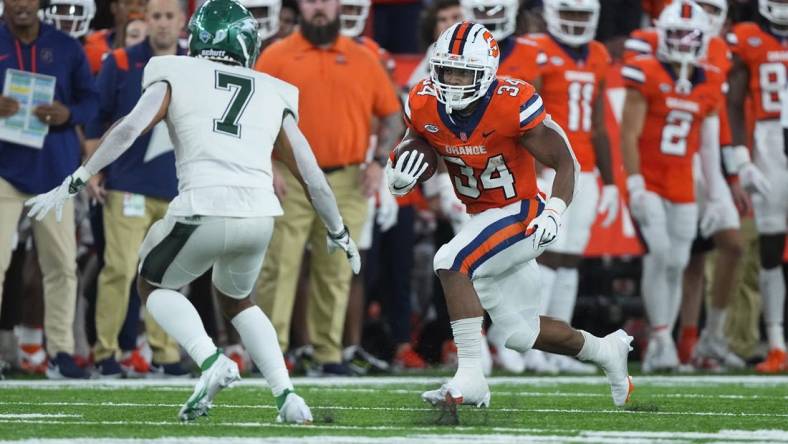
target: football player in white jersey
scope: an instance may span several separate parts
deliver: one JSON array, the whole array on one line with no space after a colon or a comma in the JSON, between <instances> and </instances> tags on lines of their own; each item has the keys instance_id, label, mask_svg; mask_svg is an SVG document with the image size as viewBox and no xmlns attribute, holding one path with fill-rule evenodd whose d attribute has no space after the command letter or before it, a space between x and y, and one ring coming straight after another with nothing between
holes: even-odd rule
<instances>
[{"instance_id":1,"label":"football player in white jersey","mask_svg":"<svg viewBox=\"0 0 788 444\"><path fill-rule=\"evenodd\" d=\"M164 330L179 342L203 371L194 392L178 413L181 420L192 420L207 413L217 392L240 379L236 364L222 354L207 334L195 309L178 290L213 267L212 280L225 316L232 322L253 359L271 387L278 410L278 422L311 423L312 415L304 400L295 394L271 322L249 297L260 270L276 217L283 213L272 185L271 158L273 150L306 188L316 210L328 229L328 249L343 249L356 273L361 265L356 247L343 223L331 191L303 135L296 126L298 90L290 84L252 70L260 45L254 16L233 0L208 0L195 14L189 24L189 56L165 56L152 58L144 70L143 93L135 108L105 134L97 151L60 186L27 202L31 217L41 218L54 208L59 216L64 202L84 188L89 178L121 155L135 139L163 119L167 123L174 146L180 193L170 204L166 217L152 225L141 247L138 287L145 306Z\"/></svg>"}]
</instances>

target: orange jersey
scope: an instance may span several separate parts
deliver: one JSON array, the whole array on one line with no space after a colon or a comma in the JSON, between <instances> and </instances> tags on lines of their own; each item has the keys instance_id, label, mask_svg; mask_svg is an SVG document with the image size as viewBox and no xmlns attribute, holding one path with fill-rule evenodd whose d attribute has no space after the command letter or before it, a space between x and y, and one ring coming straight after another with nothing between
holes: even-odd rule
<instances>
[{"instance_id":1,"label":"orange jersey","mask_svg":"<svg viewBox=\"0 0 788 444\"><path fill-rule=\"evenodd\" d=\"M371 38L364 36L360 36L353 39L363 46L367 47L379 60L389 74L392 75L396 67L396 62L389 52L384 49Z\"/></svg>"},{"instance_id":2,"label":"orange jersey","mask_svg":"<svg viewBox=\"0 0 788 444\"><path fill-rule=\"evenodd\" d=\"M593 171L596 165L595 153L592 142L592 110L601 90L611 59L604 45L593 40L574 55L569 53L573 50L562 45L548 34L533 34L528 37L538 45L537 64L538 74L541 79L540 93L544 101L547 112L566 132L582 171Z\"/></svg>"},{"instance_id":3,"label":"orange jersey","mask_svg":"<svg viewBox=\"0 0 788 444\"><path fill-rule=\"evenodd\" d=\"M658 37L656 29L652 28L634 30L625 44L624 61L628 63L636 57L640 55L656 53L657 43ZM732 54L731 50L725 41L720 36L715 36L710 39L706 57L703 62L715 67L726 77L732 66ZM722 106L719 111L720 123L720 146L727 146L732 144L732 139L727 108L726 106Z\"/></svg>"},{"instance_id":4,"label":"orange jersey","mask_svg":"<svg viewBox=\"0 0 788 444\"><path fill-rule=\"evenodd\" d=\"M641 56L634 59L622 69L625 86L639 91L647 101L647 113L638 144L640 156L640 169L648 189L675 203L694 203L693 155L699 149L701 124L708 115L717 111L724 103L723 89L724 78L716 68L709 66L697 67L693 73L692 90L689 94L676 93L676 76L671 67L650 56Z\"/></svg>"},{"instance_id":5,"label":"orange jersey","mask_svg":"<svg viewBox=\"0 0 788 444\"><path fill-rule=\"evenodd\" d=\"M97 75L101 67L104 58L108 53L112 51L112 41L114 34L111 30L104 29L94 32L85 37L84 47L92 75Z\"/></svg>"},{"instance_id":6,"label":"orange jersey","mask_svg":"<svg viewBox=\"0 0 788 444\"><path fill-rule=\"evenodd\" d=\"M776 119L780 117L781 106L780 95L786 84L786 65L788 65L788 40L779 38L754 23L737 23L728 35L727 39L733 53L741 59L747 68L749 75L749 94L752 99L754 110L755 120Z\"/></svg>"},{"instance_id":7,"label":"orange jersey","mask_svg":"<svg viewBox=\"0 0 788 444\"><path fill-rule=\"evenodd\" d=\"M468 213L475 214L491 208L500 208L515 202L536 197L538 190L536 185L535 162L531 154L518 142L524 133L540 124L546 116L541 98L531 85L521 80L497 78L469 117L461 119L455 113L447 114L444 105L438 102L432 83L428 80L422 80L411 90L405 109L406 121L409 128L433 146L446 163L457 195L466 206Z\"/></svg>"},{"instance_id":8,"label":"orange jersey","mask_svg":"<svg viewBox=\"0 0 788 444\"><path fill-rule=\"evenodd\" d=\"M526 38L512 36L499 42L500 56L497 74L500 77L524 80L529 82L534 80L539 74L537 69L536 60L538 50L536 43Z\"/></svg>"}]
</instances>

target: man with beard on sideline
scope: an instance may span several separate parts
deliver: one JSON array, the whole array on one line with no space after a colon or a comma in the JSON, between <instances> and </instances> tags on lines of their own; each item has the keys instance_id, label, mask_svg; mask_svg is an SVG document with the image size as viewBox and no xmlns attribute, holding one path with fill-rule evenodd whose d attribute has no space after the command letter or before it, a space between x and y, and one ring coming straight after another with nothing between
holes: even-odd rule
<instances>
[{"instance_id":1,"label":"man with beard on sideline","mask_svg":"<svg viewBox=\"0 0 788 444\"><path fill-rule=\"evenodd\" d=\"M352 235L360 232L366 216L368 198L378 191L388 154L403 131L398 97L378 59L367 49L340 34L339 0L298 0L301 15L299 30L266 48L257 62L256 69L281 79L299 88L300 127L309 141L319 164L335 194L341 214ZM328 254L323 247L326 231L294 176L280 167L288 191L282 200L284 215L277 219L265 263L258 283L257 302L275 326L283 352L287 350L298 276L304 247L311 244L309 300L306 325L314 347L314 356L324 374L348 374L348 369L342 362L342 336L351 276L350 266L341 254ZM372 116L379 118L378 144L373 160L365 163Z\"/></svg>"}]
</instances>

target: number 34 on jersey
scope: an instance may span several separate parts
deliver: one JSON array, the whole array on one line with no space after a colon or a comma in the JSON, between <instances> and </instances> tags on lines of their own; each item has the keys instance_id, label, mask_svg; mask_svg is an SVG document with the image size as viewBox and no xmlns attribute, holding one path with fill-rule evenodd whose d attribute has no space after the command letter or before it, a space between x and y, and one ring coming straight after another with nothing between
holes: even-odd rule
<instances>
[{"instance_id":1,"label":"number 34 on jersey","mask_svg":"<svg viewBox=\"0 0 788 444\"><path fill-rule=\"evenodd\" d=\"M412 89L405 107L406 120L410 129L429 142L444 160L451 176L456 193L471 214L479 213L489 208L498 208L516 201L535 197L537 193L534 159L518 142L522 134L540 124L546 116L541 98L530 84L520 80L499 78L491 84L486 95L480 99L469 115L461 117L455 112L451 114L446 113L445 106L437 100L433 87L429 80L423 80Z\"/></svg>"}]
</instances>

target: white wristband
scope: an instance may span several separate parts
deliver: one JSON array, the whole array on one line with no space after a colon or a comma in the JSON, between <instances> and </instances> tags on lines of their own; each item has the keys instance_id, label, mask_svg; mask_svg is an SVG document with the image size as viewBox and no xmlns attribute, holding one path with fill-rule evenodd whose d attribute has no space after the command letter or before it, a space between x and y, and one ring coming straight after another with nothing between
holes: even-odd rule
<instances>
[{"instance_id":1,"label":"white wristband","mask_svg":"<svg viewBox=\"0 0 788 444\"><path fill-rule=\"evenodd\" d=\"M721 151L722 155L723 164L727 173L730 174L738 174L742 167L746 164L751 162L750 153L746 146L740 145L735 146L729 146L723 147Z\"/></svg>"},{"instance_id":2,"label":"white wristband","mask_svg":"<svg viewBox=\"0 0 788 444\"><path fill-rule=\"evenodd\" d=\"M637 191L645 189L645 182L643 176L639 174L634 174L627 177L626 183L628 192L631 193L634 191Z\"/></svg>"},{"instance_id":3,"label":"white wristband","mask_svg":"<svg viewBox=\"0 0 788 444\"><path fill-rule=\"evenodd\" d=\"M559 216L563 214L567 207L566 203L561 199L557 197L551 197L547 202L545 206L544 210L552 210L556 212Z\"/></svg>"}]
</instances>

